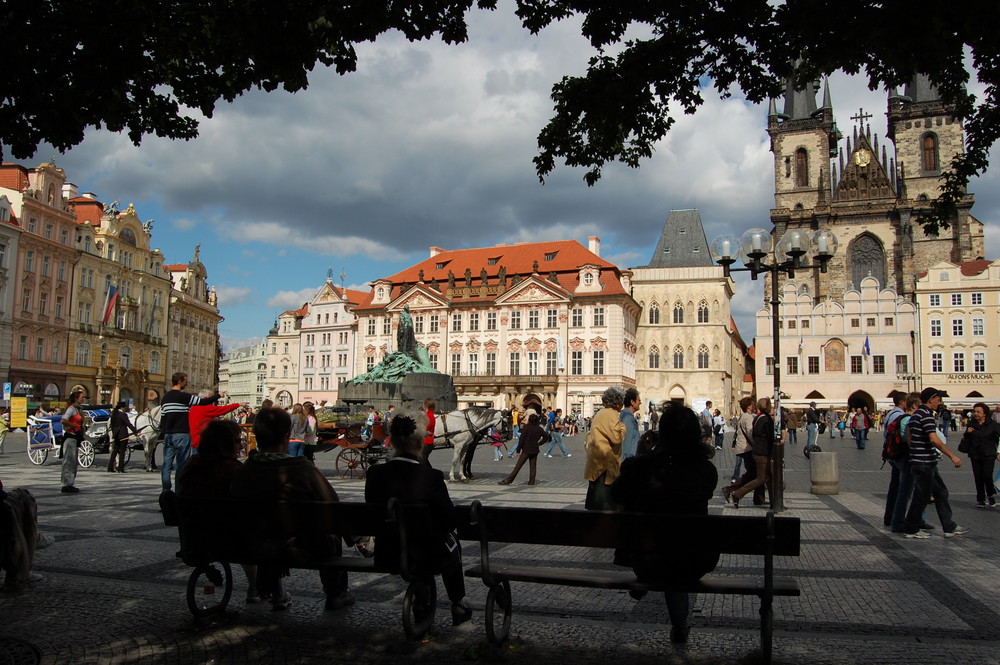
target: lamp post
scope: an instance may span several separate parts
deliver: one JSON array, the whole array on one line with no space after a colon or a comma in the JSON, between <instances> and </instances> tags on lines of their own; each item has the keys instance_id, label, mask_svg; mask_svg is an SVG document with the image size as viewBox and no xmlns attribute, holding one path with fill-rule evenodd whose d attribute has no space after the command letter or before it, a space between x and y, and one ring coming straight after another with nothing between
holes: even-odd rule
<instances>
[{"instance_id":1,"label":"lamp post","mask_svg":"<svg viewBox=\"0 0 1000 665\"><path fill-rule=\"evenodd\" d=\"M784 512L783 493L783 467L784 445L781 441L781 404L780 306L778 276L784 274L793 279L796 271L817 270L826 274L828 261L836 254L838 242L836 236L826 228L810 232L799 229L788 229L772 250L770 232L760 228L751 228L740 239L730 235L719 236L711 243L712 258L722 267L727 278L731 272L749 272L753 281L762 273L769 274L771 281L771 320L772 324L774 393L773 399L775 436L775 449L771 461L770 508L776 512ZM746 267L740 268L730 267L740 258ZM802 262L807 255L815 262L810 264Z\"/></svg>"}]
</instances>

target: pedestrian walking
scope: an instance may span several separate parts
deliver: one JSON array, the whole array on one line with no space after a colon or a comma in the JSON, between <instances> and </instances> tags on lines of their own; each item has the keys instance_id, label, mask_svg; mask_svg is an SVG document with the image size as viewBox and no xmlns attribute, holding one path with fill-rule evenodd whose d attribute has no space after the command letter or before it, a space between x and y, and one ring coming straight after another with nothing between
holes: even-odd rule
<instances>
[{"instance_id":1,"label":"pedestrian walking","mask_svg":"<svg viewBox=\"0 0 1000 665\"><path fill-rule=\"evenodd\" d=\"M821 421L820 415L816 408L816 401L811 401L805 413L807 436L806 449L811 449L816 445L817 441L819 425Z\"/></svg>"},{"instance_id":2,"label":"pedestrian walking","mask_svg":"<svg viewBox=\"0 0 1000 665\"><path fill-rule=\"evenodd\" d=\"M119 401L111 413L109 425L110 442L109 440L110 454L107 472L125 473L125 452L130 436L130 432L135 435L140 434L130 420L126 411L127 405L126 401Z\"/></svg>"},{"instance_id":3,"label":"pedestrian walking","mask_svg":"<svg viewBox=\"0 0 1000 665\"><path fill-rule=\"evenodd\" d=\"M527 425L523 427L517 446L520 456L514 468L508 476L497 483L501 485L510 485L515 479L525 462L529 462L529 480L528 485L536 485L537 457L542 443L549 441L551 436L539 425L539 415L533 414L528 417Z\"/></svg>"},{"instance_id":4,"label":"pedestrian walking","mask_svg":"<svg viewBox=\"0 0 1000 665\"><path fill-rule=\"evenodd\" d=\"M622 460L635 456L640 435L636 414L641 407L641 400L637 389L630 388L625 392L624 405L620 413L620 420L626 429L625 437L622 443Z\"/></svg>"},{"instance_id":5,"label":"pedestrian walking","mask_svg":"<svg viewBox=\"0 0 1000 665\"><path fill-rule=\"evenodd\" d=\"M926 539L931 537L929 533L921 530L924 510L933 495L934 505L946 538L968 534L968 529L957 524L953 519L948 490L938 470L938 451L950 459L956 468L962 467L962 460L948 448L938 435L934 414L940 406L942 397L949 397L948 393L929 386L920 392L921 404L910 419L909 428L909 462L914 481L913 495L905 519L905 538Z\"/></svg>"},{"instance_id":6,"label":"pedestrian walking","mask_svg":"<svg viewBox=\"0 0 1000 665\"><path fill-rule=\"evenodd\" d=\"M572 455L568 452L563 439L563 433L565 427L561 409L557 409L552 420L550 422L548 432L550 436L550 443L544 457L551 458L554 446L558 446L564 458L568 458Z\"/></svg>"},{"instance_id":7,"label":"pedestrian walking","mask_svg":"<svg viewBox=\"0 0 1000 665\"><path fill-rule=\"evenodd\" d=\"M68 405L61 418L64 434L61 450L63 458L61 473L61 493L79 493L79 489L75 485L78 468L78 446L82 433L83 420L80 406L85 398L83 391L76 391L70 394Z\"/></svg>"},{"instance_id":8,"label":"pedestrian walking","mask_svg":"<svg viewBox=\"0 0 1000 665\"><path fill-rule=\"evenodd\" d=\"M584 477L589 483L585 506L588 510L614 510L616 505L610 494L610 487L617 478L620 472L621 449L626 431L625 425L620 421L620 412L624 405L624 392L617 388L609 386L602 395L602 408L591 421L586 439L585 446L587 456Z\"/></svg>"}]
</instances>

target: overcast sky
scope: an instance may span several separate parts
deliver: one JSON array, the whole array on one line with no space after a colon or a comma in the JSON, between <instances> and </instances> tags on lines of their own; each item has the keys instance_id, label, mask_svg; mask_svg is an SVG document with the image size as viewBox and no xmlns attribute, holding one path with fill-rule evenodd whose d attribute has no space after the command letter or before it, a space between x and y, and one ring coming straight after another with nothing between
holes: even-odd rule
<instances>
[{"instance_id":1,"label":"overcast sky","mask_svg":"<svg viewBox=\"0 0 1000 665\"><path fill-rule=\"evenodd\" d=\"M723 232L739 234L753 226L768 228L773 197L772 164L766 132L766 107L747 104L738 93L723 102L711 90L696 116L682 116L652 157L639 170L609 167L597 187L587 188L582 171L561 167L541 186L530 162L536 151L536 136L551 112L550 87L564 75L582 73L593 50L579 35L579 22L570 19L534 37L520 27L506 2L497 13L473 12L468 44L410 43L394 34L359 48L359 71L340 78L333 70L315 70L308 90L297 94L252 92L202 122L200 138L187 142L148 138L136 149L125 136L92 130L82 144L55 161L82 190L93 192L104 202L134 203L142 219L154 219L154 242L173 264L188 261L197 242L226 320L219 326L226 347L266 334L276 314L307 301L332 269L337 282L357 289L425 258L431 245L452 249L524 241L602 237L602 256L624 268L647 264L670 209L699 208L709 241ZM837 75L830 81L837 125L849 136L859 107L872 114L872 131L885 136L886 92L869 92L864 82ZM978 201L972 212L987 225L987 259L1000 255L998 172L996 168L970 186ZM753 315L762 302L762 283L740 279L733 309L742 335L752 343ZM48 160L55 151L43 146L29 166Z\"/></svg>"}]
</instances>

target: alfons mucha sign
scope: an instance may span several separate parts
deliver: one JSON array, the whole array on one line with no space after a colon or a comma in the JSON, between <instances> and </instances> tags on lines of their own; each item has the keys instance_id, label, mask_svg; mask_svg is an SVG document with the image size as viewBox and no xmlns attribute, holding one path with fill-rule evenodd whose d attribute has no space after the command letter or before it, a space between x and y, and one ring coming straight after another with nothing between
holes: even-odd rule
<instances>
[{"instance_id":1,"label":"alfons mucha sign","mask_svg":"<svg viewBox=\"0 0 1000 665\"><path fill-rule=\"evenodd\" d=\"M947 374L947 381L953 383L990 383L994 380L992 374L980 373L962 373L958 374Z\"/></svg>"}]
</instances>

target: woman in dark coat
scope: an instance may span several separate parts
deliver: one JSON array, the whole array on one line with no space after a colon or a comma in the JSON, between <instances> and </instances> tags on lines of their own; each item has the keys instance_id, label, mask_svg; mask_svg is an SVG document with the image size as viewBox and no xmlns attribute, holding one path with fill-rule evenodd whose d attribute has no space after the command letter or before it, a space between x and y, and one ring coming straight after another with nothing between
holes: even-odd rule
<instances>
[{"instance_id":1,"label":"woman in dark coat","mask_svg":"<svg viewBox=\"0 0 1000 665\"><path fill-rule=\"evenodd\" d=\"M625 511L677 515L707 515L709 502L717 488L718 474L715 466L708 458L709 449L702 443L702 432L699 417L688 407L668 405L661 416L659 442L651 452L626 459L621 466L621 474L611 488L611 496ZM720 553L712 547L686 541L682 547L671 547L665 550L640 552L616 551L615 563L633 567L638 579L651 581L688 582L698 580L717 566ZM691 600L688 593L665 593L672 628L671 637L672 642L686 642L688 633L687 621ZM638 599L644 594L632 594Z\"/></svg>"},{"instance_id":2,"label":"woman in dark coat","mask_svg":"<svg viewBox=\"0 0 1000 665\"><path fill-rule=\"evenodd\" d=\"M973 416L969 421L960 449L967 453L970 459L975 483L977 507L984 508L996 506L994 481L993 483L995 461L1000 458L998 451L998 442L1000 442L1000 425L991 419L988 407L983 403L976 403L973 409Z\"/></svg>"},{"instance_id":3,"label":"woman in dark coat","mask_svg":"<svg viewBox=\"0 0 1000 665\"><path fill-rule=\"evenodd\" d=\"M421 454L427 427L426 414L418 412L401 412L392 418L389 427L392 453L388 462L371 467L366 474L365 500L370 503L386 504L394 496L403 504L426 504L430 512L430 534L413 534L408 552L412 565L426 569L428 575L440 571L447 594L452 604L451 609L453 624L458 625L470 620L472 613L465 603L465 587L460 545L454 530L457 524L454 507L449 495L442 472L421 461ZM393 560L398 554L398 543L379 537L375 554L376 564Z\"/></svg>"},{"instance_id":4,"label":"woman in dark coat","mask_svg":"<svg viewBox=\"0 0 1000 665\"><path fill-rule=\"evenodd\" d=\"M511 473L497 484L506 485L511 484L526 461L530 463L529 485L536 485L536 473L537 457L540 451L541 444L550 440L550 436L539 424L539 418L538 414L532 414L528 420L528 424L522 427L520 436L516 450L521 453L515 466Z\"/></svg>"},{"instance_id":5,"label":"woman in dark coat","mask_svg":"<svg viewBox=\"0 0 1000 665\"><path fill-rule=\"evenodd\" d=\"M130 436L129 432L138 436L138 431L130 421L126 411L127 403L123 401L118 401L111 414L109 427L110 431L110 457L107 471L113 473L116 469L115 460L118 459L117 472L125 473L125 452Z\"/></svg>"}]
</instances>

